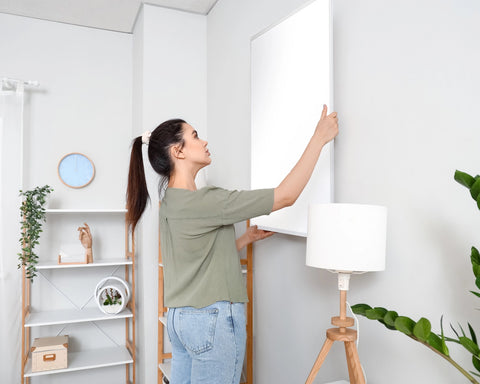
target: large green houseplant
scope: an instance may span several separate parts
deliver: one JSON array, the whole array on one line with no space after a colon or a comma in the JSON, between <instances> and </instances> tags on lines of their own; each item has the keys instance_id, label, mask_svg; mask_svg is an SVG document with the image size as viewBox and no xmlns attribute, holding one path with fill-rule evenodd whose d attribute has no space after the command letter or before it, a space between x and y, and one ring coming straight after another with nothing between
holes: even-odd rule
<instances>
[{"instance_id":1,"label":"large green houseplant","mask_svg":"<svg viewBox=\"0 0 480 384\"><path fill-rule=\"evenodd\" d=\"M427 319L422 317L417 322L406 316L401 316L395 311L380 307L372 307L367 304L357 304L352 307L353 312L366 317L372 320L376 320L383 324L387 329L399 331L414 340L422 344L449 362L463 374L471 383L480 384L476 377L480 377L480 347L474 330L470 323L468 323L468 337L460 324L458 330L451 326L455 336L451 338L445 336L443 328L443 322L441 318L440 323L440 333L437 334L431 331L431 322ZM475 371L468 371L462 367L455 361L451 357L447 346L447 342L457 343L464 347L472 356L472 363ZM457 170L454 177L456 181L468 188L473 199L476 201L478 209L480 209L480 175L473 177L466 173ZM480 252L474 247L472 247L470 257L476 286L480 289ZM471 291L475 296L480 297L480 293Z\"/></svg>"},{"instance_id":2,"label":"large green houseplant","mask_svg":"<svg viewBox=\"0 0 480 384\"><path fill-rule=\"evenodd\" d=\"M20 208L21 222L21 236L19 240L22 252L17 254L19 262L18 267L26 266L26 277L32 281L36 274L36 265L38 262L38 257L34 251L35 246L39 244L39 238L42 231L42 222L45 222L46 218L45 204L47 195L54 190L50 186L46 185L42 187L37 187L32 190L24 191L20 190L20 194L23 198Z\"/></svg>"}]
</instances>

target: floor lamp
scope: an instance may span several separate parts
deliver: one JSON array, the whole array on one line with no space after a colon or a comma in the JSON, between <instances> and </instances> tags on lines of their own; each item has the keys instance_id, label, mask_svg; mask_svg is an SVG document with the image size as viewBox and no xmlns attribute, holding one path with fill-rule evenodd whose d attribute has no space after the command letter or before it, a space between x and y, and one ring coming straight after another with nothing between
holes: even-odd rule
<instances>
[{"instance_id":1,"label":"floor lamp","mask_svg":"<svg viewBox=\"0 0 480 384\"><path fill-rule=\"evenodd\" d=\"M318 204L309 206L306 261L307 266L325 269L338 274L338 287L340 291L340 316L332 317L332 325L337 327L327 329L325 341L307 379L305 384L312 384L334 341L344 341L350 384L364 384L365 381L356 346L357 332L349 327L354 326L354 319L346 316L346 297L349 286L349 281L351 273L361 273L369 271L385 270L386 228L387 211L385 207L368 205L348 204Z\"/></svg>"}]
</instances>

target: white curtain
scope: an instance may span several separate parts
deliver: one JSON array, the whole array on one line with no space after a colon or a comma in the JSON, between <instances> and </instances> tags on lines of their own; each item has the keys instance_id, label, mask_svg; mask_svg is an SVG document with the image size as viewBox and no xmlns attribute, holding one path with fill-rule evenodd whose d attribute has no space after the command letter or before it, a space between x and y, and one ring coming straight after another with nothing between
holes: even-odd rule
<instances>
[{"instance_id":1,"label":"white curtain","mask_svg":"<svg viewBox=\"0 0 480 384\"><path fill-rule=\"evenodd\" d=\"M19 194L23 182L22 178L23 158L22 144L24 95L23 90L23 84L14 85L9 88L0 79L0 175L1 179L0 192L0 303L0 383L18 383L20 378L21 334L21 270L17 270L17 254L20 250L20 245L18 241L20 234L20 222L19 205L21 201Z\"/></svg>"}]
</instances>

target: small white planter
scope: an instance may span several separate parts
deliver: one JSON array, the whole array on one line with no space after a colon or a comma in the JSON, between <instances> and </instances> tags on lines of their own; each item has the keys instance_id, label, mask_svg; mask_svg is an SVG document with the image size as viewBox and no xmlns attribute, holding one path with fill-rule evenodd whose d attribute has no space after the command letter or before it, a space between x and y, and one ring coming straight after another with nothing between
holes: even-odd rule
<instances>
[{"instance_id":1,"label":"small white planter","mask_svg":"<svg viewBox=\"0 0 480 384\"><path fill-rule=\"evenodd\" d=\"M121 312L124 309L123 304L115 304L111 305L102 305L102 307L101 309L104 313L109 314L117 314Z\"/></svg>"},{"instance_id":2,"label":"small white planter","mask_svg":"<svg viewBox=\"0 0 480 384\"><path fill-rule=\"evenodd\" d=\"M110 276L101 280L97 285L95 289L94 295L98 306L101 311L106 314L117 314L124 310L130 299L130 286L124 279L114 276ZM104 305L106 298L106 294L112 292L112 291L120 296L119 303L111 305Z\"/></svg>"}]
</instances>

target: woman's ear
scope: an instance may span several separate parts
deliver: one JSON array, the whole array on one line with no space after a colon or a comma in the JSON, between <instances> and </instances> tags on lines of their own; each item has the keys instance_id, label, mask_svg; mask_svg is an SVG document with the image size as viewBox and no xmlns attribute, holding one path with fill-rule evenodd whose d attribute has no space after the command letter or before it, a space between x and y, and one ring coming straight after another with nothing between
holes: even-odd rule
<instances>
[{"instance_id":1,"label":"woman's ear","mask_svg":"<svg viewBox=\"0 0 480 384\"><path fill-rule=\"evenodd\" d=\"M183 152L182 151L180 146L178 145L172 145L170 149L172 157L178 159L184 159L185 157Z\"/></svg>"}]
</instances>

